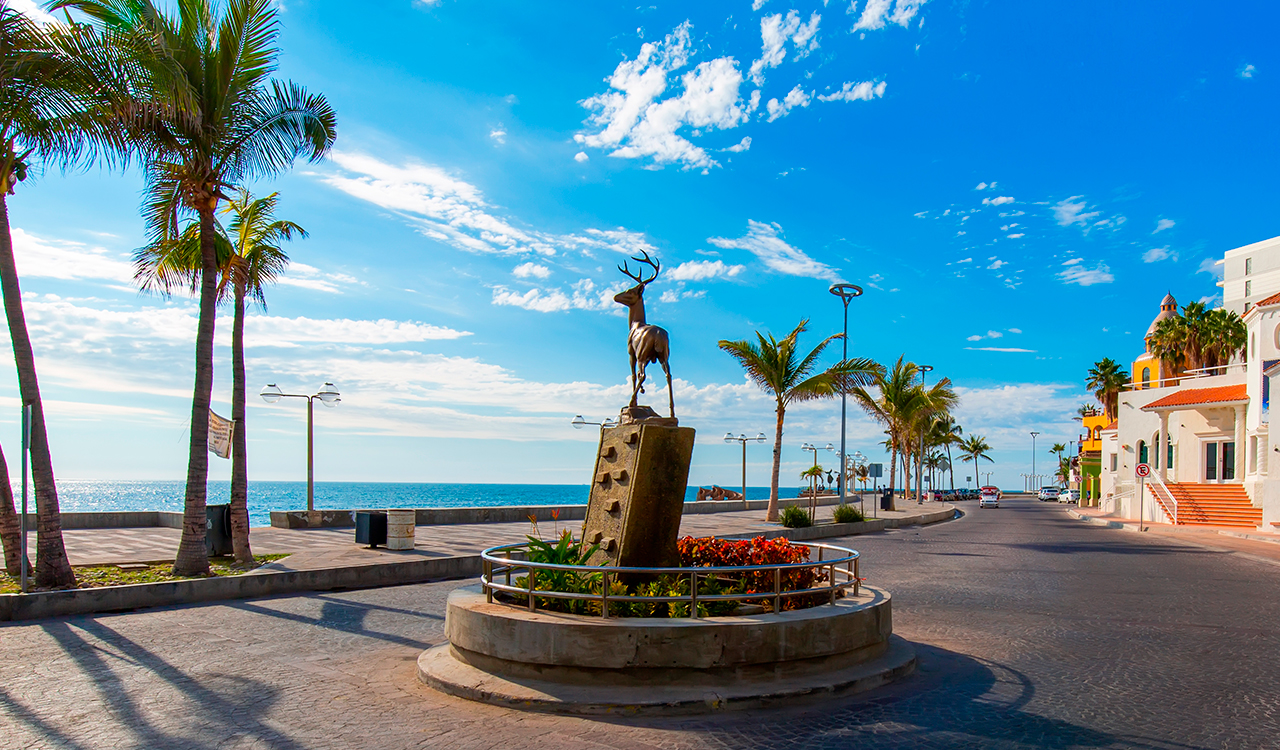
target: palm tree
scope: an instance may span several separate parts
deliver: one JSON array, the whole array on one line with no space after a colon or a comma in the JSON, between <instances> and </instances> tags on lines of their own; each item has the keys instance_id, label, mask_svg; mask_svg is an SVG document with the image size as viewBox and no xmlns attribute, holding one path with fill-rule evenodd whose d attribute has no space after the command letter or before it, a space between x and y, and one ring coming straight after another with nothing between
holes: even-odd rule
<instances>
[{"instance_id":1,"label":"palm tree","mask_svg":"<svg viewBox=\"0 0 1280 750\"><path fill-rule=\"evenodd\" d=\"M916 363L905 361L905 355L900 357L888 371L882 369L872 376L871 386L875 389L874 395L868 387L856 387L852 392L859 404L874 419L882 424L888 437L885 442L891 458L889 484L891 509L896 511L896 504L893 500L899 456L909 455L912 432L915 416L924 408L926 396L916 381L920 372Z\"/></svg>"},{"instance_id":2,"label":"palm tree","mask_svg":"<svg viewBox=\"0 0 1280 750\"><path fill-rule=\"evenodd\" d=\"M1129 381L1129 375L1118 363L1109 358L1104 358L1096 362L1088 372L1088 379L1085 386L1093 391L1095 397L1102 406L1108 421L1115 421L1117 413L1119 392Z\"/></svg>"},{"instance_id":3,"label":"palm tree","mask_svg":"<svg viewBox=\"0 0 1280 750\"><path fill-rule=\"evenodd\" d=\"M274 193L258 200L244 190L229 200L224 212L232 215L232 220L225 230L218 224L217 253L219 267L218 298L220 303L230 296L234 307L232 342L233 378L232 419L235 426L232 439L232 472L230 492L232 549L238 566L252 567L254 560L249 542L249 523L247 509L247 442L245 412L246 389L243 336L246 296L266 309L264 286L274 282L284 271L290 259L280 246L284 241L308 236L297 223L273 218L280 194ZM136 277L144 289L156 289L167 296L176 285L197 287L200 270L199 226L193 221L177 240L154 242L135 253Z\"/></svg>"},{"instance_id":4,"label":"palm tree","mask_svg":"<svg viewBox=\"0 0 1280 750\"><path fill-rule=\"evenodd\" d=\"M1204 363L1206 367L1220 367L1228 364L1234 359L1238 358L1242 359L1246 356L1247 328L1238 314L1223 307L1209 311L1204 317L1202 334Z\"/></svg>"},{"instance_id":5,"label":"palm tree","mask_svg":"<svg viewBox=\"0 0 1280 750\"><path fill-rule=\"evenodd\" d=\"M41 587L70 587L77 581L67 558L61 532L60 510L32 343L27 327L13 250L7 199L28 176L44 165L66 167L119 153L121 142L117 132L105 127L87 101L98 87L90 69L80 67L58 52L57 41L72 43L83 34L77 27L50 27L48 34L36 26L29 18L0 0L0 287L16 365L21 403L31 408L30 449L31 470L37 504L37 546L35 584Z\"/></svg>"},{"instance_id":6,"label":"palm tree","mask_svg":"<svg viewBox=\"0 0 1280 750\"><path fill-rule=\"evenodd\" d=\"M88 17L97 33L96 44L86 45L83 55L116 76L105 90L118 126L145 164L146 195L144 210L152 242L178 239L184 218L196 217L200 242L200 298L183 530L173 572L184 575L207 574L208 562L205 547L208 418L211 396L218 271L216 213L229 188L284 170L299 156L318 161L328 152L336 136L334 112L322 95L309 95L299 84L269 80L278 59L278 10L273 0L184 0L176 4L176 16L163 11L151 0L55 0L50 7L75 9Z\"/></svg>"},{"instance_id":7,"label":"palm tree","mask_svg":"<svg viewBox=\"0 0 1280 750\"><path fill-rule=\"evenodd\" d=\"M950 489L953 494L955 490L954 469L951 451L952 445L959 445L962 441L963 429L949 413L936 419L931 433L933 437L932 444L944 448L946 452L946 459L950 481Z\"/></svg>"},{"instance_id":8,"label":"palm tree","mask_svg":"<svg viewBox=\"0 0 1280 750\"><path fill-rule=\"evenodd\" d=\"M975 469L975 476L978 480L978 484L982 484L981 483L977 468L979 460L984 459L994 464L994 460L987 453L992 449L983 437L976 435L971 435L960 444L961 453L964 459L973 461Z\"/></svg>"},{"instance_id":9,"label":"palm tree","mask_svg":"<svg viewBox=\"0 0 1280 750\"><path fill-rule=\"evenodd\" d=\"M817 484L823 477L825 470L819 464L806 469L799 474L802 479L808 479L810 482L809 512L812 519L815 515L817 507Z\"/></svg>"},{"instance_id":10,"label":"palm tree","mask_svg":"<svg viewBox=\"0 0 1280 750\"><path fill-rule=\"evenodd\" d=\"M2 450L0 450L0 543L3 547L5 570L10 576L19 577L24 567L30 570L29 562L22 556L21 533L21 525L14 503L12 487L8 479L8 468Z\"/></svg>"},{"instance_id":11,"label":"palm tree","mask_svg":"<svg viewBox=\"0 0 1280 750\"><path fill-rule=\"evenodd\" d=\"M1056 443L1051 446L1048 452L1057 456L1059 464L1061 464L1062 456L1067 450L1067 446L1062 443Z\"/></svg>"},{"instance_id":12,"label":"palm tree","mask_svg":"<svg viewBox=\"0 0 1280 750\"><path fill-rule=\"evenodd\" d=\"M783 428L786 407L792 403L832 397L852 390L854 386L869 383L883 368L868 358L853 358L841 361L824 370L818 371L818 360L824 350L834 341L842 338L841 333L828 337L807 354L801 355L797 347L798 336L807 330L808 322L805 318L791 333L780 339L756 331L757 342L720 340L717 346L732 357L743 367L749 379L776 400L776 427L769 502L766 521L778 520L778 494Z\"/></svg>"}]
</instances>

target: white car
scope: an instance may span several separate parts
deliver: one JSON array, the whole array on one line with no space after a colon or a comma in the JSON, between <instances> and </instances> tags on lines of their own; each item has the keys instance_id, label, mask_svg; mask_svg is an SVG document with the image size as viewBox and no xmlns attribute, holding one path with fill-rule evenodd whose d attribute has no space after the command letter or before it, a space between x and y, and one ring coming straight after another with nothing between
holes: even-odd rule
<instances>
[{"instance_id":1,"label":"white car","mask_svg":"<svg viewBox=\"0 0 1280 750\"><path fill-rule=\"evenodd\" d=\"M983 487L980 491L978 508L999 508L999 501L1001 493L997 487Z\"/></svg>"},{"instance_id":2,"label":"white car","mask_svg":"<svg viewBox=\"0 0 1280 750\"><path fill-rule=\"evenodd\" d=\"M1079 498L1077 490L1065 489L1058 494L1057 499L1058 503L1073 503L1077 502Z\"/></svg>"},{"instance_id":3,"label":"white car","mask_svg":"<svg viewBox=\"0 0 1280 750\"><path fill-rule=\"evenodd\" d=\"M1052 486L1041 487L1038 493L1038 499L1041 501L1053 501L1059 499L1059 488Z\"/></svg>"}]
</instances>

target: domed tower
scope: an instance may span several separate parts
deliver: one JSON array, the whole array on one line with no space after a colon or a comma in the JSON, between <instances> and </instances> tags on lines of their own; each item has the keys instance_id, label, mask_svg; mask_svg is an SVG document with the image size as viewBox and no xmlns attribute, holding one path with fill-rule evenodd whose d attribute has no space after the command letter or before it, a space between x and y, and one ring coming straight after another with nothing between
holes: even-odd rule
<instances>
[{"instance_id":1,"label":"domed tower","mask_svg":"<svg viewBox=\"0 0 1280 750\"><path fill-rule=\"evenodd\" d=\"M1132 381L1144 388L1172 384L1161 381L1173 377L1174 373L1168 371L1161 360L1151 353L1151 345L1152 339L1160 322L1176 316L1178 307L1176 300L1171 293L1167 293L1161 302L1159 312L1150 325L1144 336L1145 350L1133 363Z\"/></svg>"}]
</instances>

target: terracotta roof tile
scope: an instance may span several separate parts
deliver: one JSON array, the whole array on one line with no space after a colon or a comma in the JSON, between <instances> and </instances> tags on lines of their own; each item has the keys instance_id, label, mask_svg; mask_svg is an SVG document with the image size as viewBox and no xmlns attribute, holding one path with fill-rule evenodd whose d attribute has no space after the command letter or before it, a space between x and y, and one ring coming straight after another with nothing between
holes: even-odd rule
<instances>
[{"instance_id":1,"label":"terracotta roof tile","mask_svg":"<svg viewBox=\"0 0 1280 750\"><path fill-rule=\"evenodd\" d=\"M1118 429L1118 420L1112 420L1107 426L1103 428L1103 431L1110 431Z\"/></svg>"},{"instance_id":2,"label":"terracotta roof tile","mask_svg":"<svg viewBox=\"0 0 1280 750\"><path fill-rule=\"evenodd\" d=\"M1269 306L1271 305L1280 304L1280 293L1276 293L1256 303L1255 307Z\"/></svg>"},{"instance_id":3,"label":"terracotta roof tile","mask_svg":"<svg viewBox=\"0 0 1280 750\"><path fill-rule=\"evenodd\" d=\"M1229 402L1246 401L1247 397L1246 384L1231 385L1196 389L1185 388L1155 401L1142 408L1146 411L1179 406L1189 406Z\"/></svg>"}]
</instances>

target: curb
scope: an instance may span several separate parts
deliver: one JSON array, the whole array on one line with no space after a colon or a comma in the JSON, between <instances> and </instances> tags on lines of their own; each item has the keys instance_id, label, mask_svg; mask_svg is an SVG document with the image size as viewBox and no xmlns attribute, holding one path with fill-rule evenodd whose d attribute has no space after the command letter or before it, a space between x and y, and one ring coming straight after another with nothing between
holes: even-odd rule
<instances>
[{"instance_id":1,"label":"curb","mask_svg":"<svg viewBox=\"0 0 1280 750\"><path fill-rule=\"evenodd\" d=\"M1280 561L1264 556L1207 544L1198 540L1180 537L1176 534L1151 534L1144 532L1140 532L1136 523L1123 523L1116 521L1105 521L1101 519L1088 517L1073 510L1067 510L1067 514L1074 518L1096 526L1133 532L1142 533L1149 538L1156 538L1169 542L1236 556L1256 562L1280 567ZM1271 540L1262 540L1232 533L1219 531L1226 536L1237 537L1253 541L1262 541L1276 543Z\"/></svg>"},{"instance_id":2,"label":"curb","mask_svg":"<svg viewBox=\"0 0 1280 750\"><path fill-rule=\"evenodd\" d=\"M784 528L756 533L721 535L724 539L748 539L763 535L766 539L785 538L791 541L805 541L824 538L832 538L858 535L882 531L886 529L920 525L928 525L961 517L964 513L953 506L948 509L894 519L874 519L861 522L836 524L821 524L800 528Z\"/></svg>"}]
</instances>

